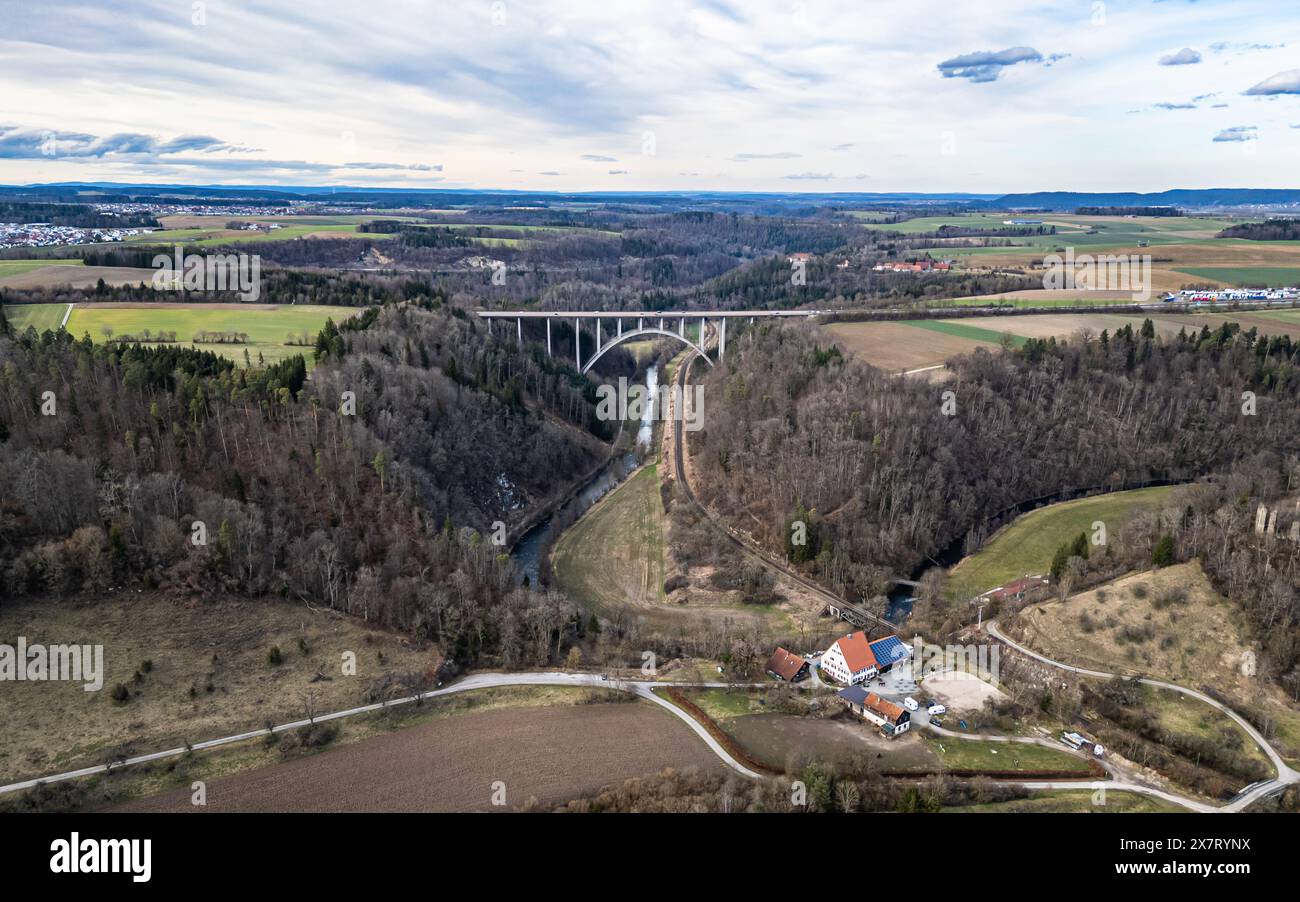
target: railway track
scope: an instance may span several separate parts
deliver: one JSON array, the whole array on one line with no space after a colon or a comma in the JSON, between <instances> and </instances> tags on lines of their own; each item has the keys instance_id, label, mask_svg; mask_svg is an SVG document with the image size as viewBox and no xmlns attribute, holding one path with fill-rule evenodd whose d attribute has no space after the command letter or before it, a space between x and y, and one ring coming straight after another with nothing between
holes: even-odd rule
<instances>
[{"instance_id":1,"label":"railway track","mask_svg":"<svg viewBox=\"0 0 1300 902\"><path fill-rule=\"evenodd\" d=\"M896 627L882 616L850 603L758 549L737 535L697 498L687 478L684 465L685 453L684 429L680 427L685 417L678 416L673 425L674 447L674 476L689 503L729 542L737 548L747 557L771 572L780 574L821 598L834 615L860 628L880 628L893 632ZM691 365L699 354L690 350L676 372L676 381L681 402L685 404L687 379Z\"/></svg>"}]
</instances>

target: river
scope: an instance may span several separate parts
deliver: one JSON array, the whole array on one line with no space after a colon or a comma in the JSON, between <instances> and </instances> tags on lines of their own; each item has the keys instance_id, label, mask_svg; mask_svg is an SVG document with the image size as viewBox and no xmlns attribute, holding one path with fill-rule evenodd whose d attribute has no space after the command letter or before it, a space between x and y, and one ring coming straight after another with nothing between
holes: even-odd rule
<instances>
[{"instance_id":1,"label":"river","mask_svg":"<svg viewBox=\"0 0 1300 902\"><path fill-rule=\"evenodd\" d=\"M646 371L645 400L633 450L619 457L614 457L591 479L578 492L570 503L579 517L606 494L621 483L636 467L643 452L653 454L654 428L658 403L658 367L652 364ZM548 516L520 538L510 552L521 579L526 578L532 586L538 586L541 557L558 537L553 516Z\"/></svg>"}]
</instances>

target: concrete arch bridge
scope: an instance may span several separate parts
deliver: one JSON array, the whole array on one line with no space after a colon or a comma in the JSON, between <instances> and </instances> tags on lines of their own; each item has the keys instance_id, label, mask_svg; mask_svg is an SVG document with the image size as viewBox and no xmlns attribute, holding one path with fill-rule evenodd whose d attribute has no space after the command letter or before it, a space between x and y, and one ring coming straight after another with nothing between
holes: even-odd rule
<instances>
[{"instance_id":1,"label":"concrete arch bridge","mask_svg":"<svg viewBox=\"0 0 1300 902\"><path fill-rule=\"evenodd\" d=\"M573 320L575 366L582 373L587 373L604 354L617 345L641 338L659 336L676 339L693 349L712 366L713 362L704 346L704 338L709 324L713 323L718 335L718 358L724 359L726 347L726 328L728 320L743 317L750 322L762 318L806 318L821 315L824 311L810 310L749 310L745 311L621 311L611 312L589 311L478 311L477 315L488 322L491 329L495 320L515 320L518 340L522 343L522 324L525 319L543 319L546 323L546 343L548 357L553 355L551 322L557 320ZM595 320L588 326L594 332L595 350L586 361L582 359L582 327L584 321ZM687 321L698 321L700 340L695 342L687 336ZM605 325L611 319L614 324L606 330Z\"/></svg>"}]
</instances>

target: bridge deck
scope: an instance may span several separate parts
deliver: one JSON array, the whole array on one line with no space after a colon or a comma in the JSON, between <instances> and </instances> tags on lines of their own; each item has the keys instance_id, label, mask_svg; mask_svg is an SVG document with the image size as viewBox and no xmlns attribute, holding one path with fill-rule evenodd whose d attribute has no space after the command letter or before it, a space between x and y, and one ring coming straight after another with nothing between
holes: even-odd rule
<instances>
[{"instance_id":1,"label":"bridge deck","mask_svg":"<svg viewBox=\"0 0 1300 902\"><path fill-rule=\"evenodd\" d=\"M655 319L706 318L710 319L748 317L758 318L767 317L810 317L824 315L826 311L814 310L753 310L731 311L700 310L692 311L538 311L534 310L516 311L498 311L480 310L475 313L481 318L542 318L625 319L636 318Z\"/></svg>"}]
</instances>

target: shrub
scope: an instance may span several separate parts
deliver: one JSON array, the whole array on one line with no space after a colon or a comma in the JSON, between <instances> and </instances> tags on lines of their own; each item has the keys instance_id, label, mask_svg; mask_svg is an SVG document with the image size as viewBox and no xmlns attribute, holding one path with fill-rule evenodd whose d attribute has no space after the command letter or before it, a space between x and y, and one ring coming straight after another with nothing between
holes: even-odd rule
<instances>
[{"instance_id":1,"label":"shrub","mask_svg":"<svg viewBox=\"0 0 1300 902\"><path fill-rule=\"evenodd\" d=\"M127 686L122 683L117 683L111 691L111 698L116 702L120 704L128 701L130 697L130 692Z\"/></svg>"},{"instance_id":2,"label":"shrub","mask_svg":"<svg viewBox=\"0 0 1300 902\"><path fill-rule=\"evenodd\" d=\"M268 661L271 666L280 666L283 662L283 656L281 651L277 645L273 645L268 652Z\"/></svg>"},{"instance_id":3,"label":"shrub","mask_svg":"<svg viewBox=\"0 0 1300 902\"><path fill-rule=\"evenodd\" d=\"M689 585L689 579L683 574L675 574L665 579L663 589L666 594L670 594L678 589L685 588Z\"/></svg>"},{"instance_id":4,"label":"shrub","mask_svg":"<svg viewBox=\"0 0 1300 902\"><path fill-rule=\"evenodd\" d=\"M1157 567L1164 567L1176 563L1176 549L1173 535L1165 535L1158 542L1152 552L1152 563Z\"/></svg>"}]
</instances>

